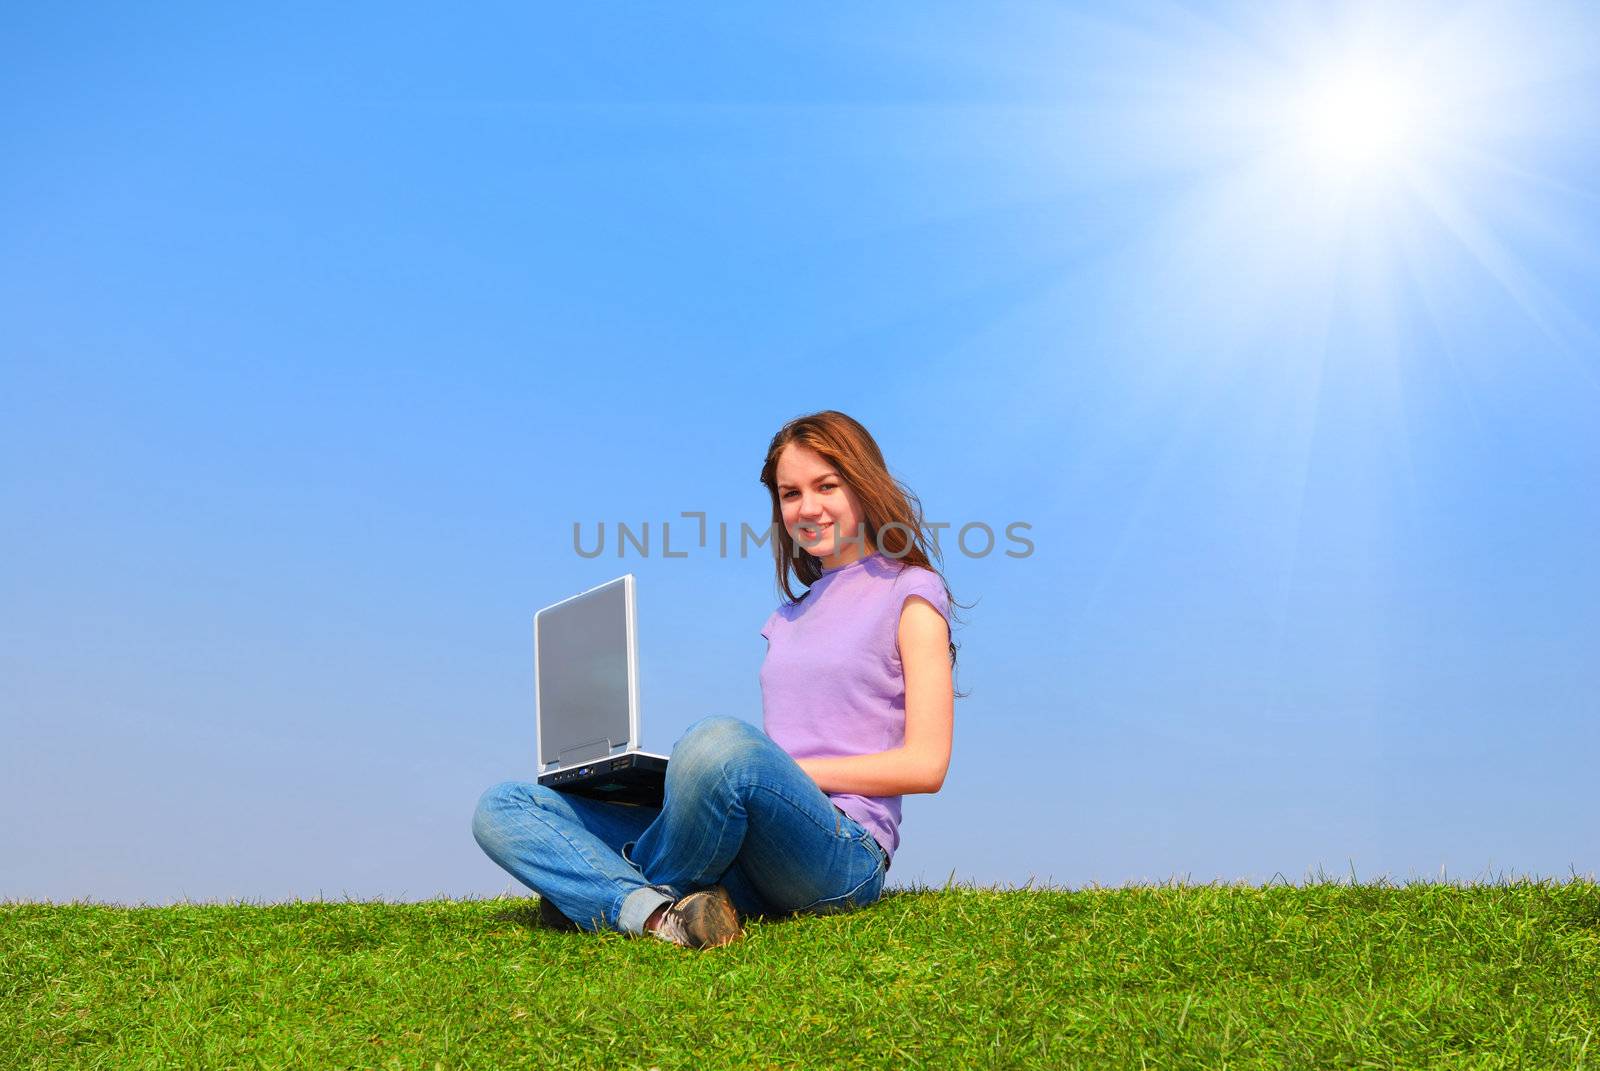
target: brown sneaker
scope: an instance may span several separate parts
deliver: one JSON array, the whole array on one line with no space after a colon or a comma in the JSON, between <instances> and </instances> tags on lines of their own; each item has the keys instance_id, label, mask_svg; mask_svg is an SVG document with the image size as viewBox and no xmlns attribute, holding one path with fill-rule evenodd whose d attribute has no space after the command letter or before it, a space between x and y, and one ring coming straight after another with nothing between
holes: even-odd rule
<instances>
[{"instance_id":1,"label":"brown sneaker","mask_svg":"<svg viewBox=\"0 0 1600 1071\"><path fill-rule=\"evenodd\" d=\"M656 929L651 931L656 937L689 947L706 948L725 945L743 934L736 910L724 887L717 885L690 893L674 902L662 913Z\"/></svg>"}]
</instances>

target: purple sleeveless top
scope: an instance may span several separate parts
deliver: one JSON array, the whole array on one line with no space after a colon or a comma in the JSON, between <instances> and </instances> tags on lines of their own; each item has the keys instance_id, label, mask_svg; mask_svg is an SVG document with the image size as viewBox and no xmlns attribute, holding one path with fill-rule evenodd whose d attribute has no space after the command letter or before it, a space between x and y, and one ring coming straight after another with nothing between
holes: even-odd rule
<instances>
[{"instance_id":1,"label":"purple sleeveless top","mask_svg":"<svg viewBox=\"0 0 1600 1071\"><path fill-rule=\"evenodd\" d=\"M796 759L870 754L902 746L905 732L905 680L897 644L900 613L908 596L922 596L949 620L948 600L942 581L934 571L903 563L878 552L822 574L800 602L779 606L760 631L770 644L760 671L765 732L787 753ZM891 858L898 846L902 796L875 797L829 792L835 806L870 830Z\"/></svg>"}]
</instances>

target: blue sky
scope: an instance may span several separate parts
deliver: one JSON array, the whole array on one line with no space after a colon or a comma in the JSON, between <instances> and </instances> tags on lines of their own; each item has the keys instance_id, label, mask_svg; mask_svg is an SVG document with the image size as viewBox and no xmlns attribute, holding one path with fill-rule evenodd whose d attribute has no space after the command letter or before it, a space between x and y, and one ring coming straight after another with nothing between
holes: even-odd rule
<instances>
[{"instance_id":1,"label":"blue sky","mask_svg":"<svg viewBox=\"0 0 1600 1071\"><path fill-rule=\"evenodd\" d=\"M645 744L660 751L707 713L760 721L758 629L778 599L763 557L579 558L572 523L766 522L758 473L767 439L790 416L831 406L862 419L937 521L1031 524L1031 557L969 557L947 544L946 577L965 611L954 765L940 795L908 798L892 884L1299 879L1317 870L1376 878L1592 873L1597 865L1591 789L1600 714L1600 346L1597 337L1600 16L1578 5L885 5L827 13L671 5L640 9L315 7L266 11L9 9L0 93L0 458L1 897L146 901L496 894L510 884L471 841L468 817L482 787L533 772L531 618L536 608L628 570L638 575Z\"/></svg>"}]
</instances>

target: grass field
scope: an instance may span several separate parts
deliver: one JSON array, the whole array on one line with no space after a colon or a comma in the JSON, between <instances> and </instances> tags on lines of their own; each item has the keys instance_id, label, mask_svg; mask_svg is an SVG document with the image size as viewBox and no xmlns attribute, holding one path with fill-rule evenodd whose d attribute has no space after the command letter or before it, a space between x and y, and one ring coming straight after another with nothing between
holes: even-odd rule
<instances>
[{"instance_id":1,"label":"grass field","mask_svg":"<svg viewBox=\"0 0 1600 1071\"><path fill-rule=\"evenodd\" d=\"M944 1067L1071 1068L1600 1067L1600 884L1578 880L1474 885L1170 886L1071 891L897 889L863 912L752 923L739 943L700 953L653 940L541 930L532 900L189 906L129 909L87 905L12 904L0 907L0 1068L286 1067L461 1068Z\"/></svg>"}]
</instances>

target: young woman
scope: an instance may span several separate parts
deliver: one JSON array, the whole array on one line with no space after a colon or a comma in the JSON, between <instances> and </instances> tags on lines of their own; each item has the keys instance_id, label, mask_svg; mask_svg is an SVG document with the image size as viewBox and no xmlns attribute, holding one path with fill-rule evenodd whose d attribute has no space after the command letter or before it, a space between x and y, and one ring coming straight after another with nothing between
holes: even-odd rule
<instances>
[{"instance_id":1,"label":"young woman","mask_svg":"<svg viewBox=\"0 0 1600 1071\"><path fill-rule=\"evenodd\" d=\"M486 854L541 896L541 916L557 926L645 933L695 948L723 945L741 935L740 917L847 910L877 901L898 842L902 795L940 790L952 755L954 645L950 640L950 595L931 558L917 498L891 476L877 445L864 427L841 412L825 411L792 420L773 437L760 477L771 495L777 581L786 598L761 629L770 644L760 673L765 732L732 717L709 717L693 724L671 750L662 807L639 807L567 795L534 783L508 782L490 789L479 801L472 828Z\"/></svg>"}]
</instances>

